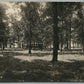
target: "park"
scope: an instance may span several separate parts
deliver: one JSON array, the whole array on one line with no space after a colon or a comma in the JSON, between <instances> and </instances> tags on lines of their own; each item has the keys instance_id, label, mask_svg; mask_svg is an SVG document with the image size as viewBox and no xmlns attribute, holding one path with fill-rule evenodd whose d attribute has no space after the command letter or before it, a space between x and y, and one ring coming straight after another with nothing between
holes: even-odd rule
<instances>
[{"instance_id":1,"label":"park","mask_svg":"<svg viewBox=\"0 0 84 84\"><path fill-rule=\"evenodd\" d=\"M0 82L84 82L84 21L83 23L84 17L84 3L82 2L0 2Z\"/></svg>"}]
</instances>

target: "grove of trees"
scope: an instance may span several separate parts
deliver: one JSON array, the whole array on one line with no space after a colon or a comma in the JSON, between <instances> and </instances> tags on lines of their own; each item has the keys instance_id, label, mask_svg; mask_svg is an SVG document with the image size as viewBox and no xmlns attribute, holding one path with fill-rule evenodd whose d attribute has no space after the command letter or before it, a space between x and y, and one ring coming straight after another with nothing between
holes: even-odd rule
<instances>
[{"instance_id":1,"label":"grove of trees","mask_svg":"<svg viewBox=\"0 0 84 84\"><path fill-rule=\"evenodd\" d=\"M61 50L62 52L63 49L71 50L71 43L73 40L73 44L74 46L74 42L81 44L83 52L84 50L84 28L83 30L84 23L83 25L84 17L84 3L82 2L6 2L8 3L12 6L8 7L5 8L3 5L0 5L0 46L3 46L3 50L6 46L7 48L7 43L9 42L11 48L12 43L18 42L18 47L23 48L25 47L30 50L29 51L28 53L31 54L32 52L30 51L34 48L37 43L38 48L42 49L40 50L46 49L49 47L51 48L53 44L53 57L52 62L53 62L57 61L58 51L59 50ZM11 8L13 10L10 12ZM2 4L1 2L0 4ZM63 47L64 45L64 48Z\"/></svg>"}]
</instances>

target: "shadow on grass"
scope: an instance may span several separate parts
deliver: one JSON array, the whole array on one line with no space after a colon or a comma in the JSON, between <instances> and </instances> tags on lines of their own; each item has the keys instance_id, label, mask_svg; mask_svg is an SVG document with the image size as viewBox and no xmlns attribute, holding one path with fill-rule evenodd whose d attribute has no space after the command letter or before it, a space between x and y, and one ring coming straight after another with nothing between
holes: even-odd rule
<instances>
[{"instance_id":1,"label":"shadow on grass","mask_svg":"<svg viewBox=\"0 0 84 84\"><path fill-rule=\"evenodd\" d=\"M3 82L71 82L69 81L75 82L73 81L77 82L84 81L84 61L75 61L74 59L74 63L61 62L61 61L55 63L54 65L50 62L39 60L35 60L31 62L26 62L28 61L21 62L20 60L16 59L15 59L12 57L0 57L0 81Z\"/></svg>"}]
</instances>

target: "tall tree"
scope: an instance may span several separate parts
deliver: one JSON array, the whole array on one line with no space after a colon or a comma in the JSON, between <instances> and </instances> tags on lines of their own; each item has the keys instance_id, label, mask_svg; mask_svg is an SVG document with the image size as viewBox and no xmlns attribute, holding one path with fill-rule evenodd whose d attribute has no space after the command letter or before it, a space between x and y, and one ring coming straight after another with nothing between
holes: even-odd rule
<instances>
[{"instance_id":1,"label":"tall tree","mask_svg":"<svg viewBox=\"0 0 84 84\"><path fill-rule=\"evenodd\" d=\"M5 10L4 6L0 4L0 42L2 46L3 51L5 47L5 43L7 38L7 28L6 28L4 20L7 19L5 12Z\"/></svg>"},{"instance_id":2,"label":"tall tree","mask_svg":"<svg viewBox=\"0 0 84 84\"><path fill-rule=\"evenodd\" d=\"M69 41L71 41L71 15L73 14L73 11L77 11L79 8L77 8L80 7L80 3L76 3L74 2L74 3L65 3L64 4L59 2L54 2L52 3L52 10L53 10L53 58L52 61L57 61L57 56L58 56L58 49L59 49L59 27L58 27L59 20L61 16L63 16L64 14L63 13L65 13L65 15L66 17L64 17L65 21L67 21L68 22L68 19L70 21L70 25L68 25L69 27L66 28L67 30L69 30L70 34L69 34ZM61 13L61 10L65 11L63 13ZM63 7L61 8L61 6ZM63 15L62 14L63 14ZM70 17L69 16L70 16ZM69 19L70 19L70 20ZM66 23L65 23L66 24ZM62 24L63 25L63 24ZM67 33L67 32L66 32ZM71 43L71 42L70 43ZM71 45L70 46L71 46Z\"/></svg>"},{"instance_id":3,"label":"tall tree","mask_svg":"<svg viewBox=\"0 0 84 84\"><path fill-rule=\"evenodd\" d=\"M27 28L24 30L26 30L25 35L27 34L27 39L28 37L27 42L29 41L29 54L31 54L32 44L31 45L33 36L33 31L37 26L38 21L36 20L39 18L38 9L39 5L37 1L37 3L35 2L25 2L25 7L22 7L22 11L24 12L24 16L23 14L24 18L26 18Z\"/></svg>"},{"instance_id":4,"label":"tall tree","mask_svg":"<svg viewBox=\"0 0 84 84\"><path fill-rule=\"evenodd\" d=\"M52 61L54 62L57 61L58 52L59 46L59 38L58 34L59 30L58 25L58 7L59 3L55 2L52 3L53 17L53 24L54 22L53 27L53 57Z\"/></svg>"},{"instance_id":5,"label":"tall tree","mask_svg":"<svg viewBox=\"0 0 84 84\"><path fill-rule=\"evenodd\" d=\"M82 49L84 53L84 24L83 26L84 20L84 13L83 15L84 11L84 8L83 10L84 3L81 3L81 5L79 9L78 10L77 15L76 13L77 17L75 19L74 23L76 23L75 26L74 30L75 30L76 34L76 38L75 36L76 41L82 45Z\"/></svg>"}]
</instances>

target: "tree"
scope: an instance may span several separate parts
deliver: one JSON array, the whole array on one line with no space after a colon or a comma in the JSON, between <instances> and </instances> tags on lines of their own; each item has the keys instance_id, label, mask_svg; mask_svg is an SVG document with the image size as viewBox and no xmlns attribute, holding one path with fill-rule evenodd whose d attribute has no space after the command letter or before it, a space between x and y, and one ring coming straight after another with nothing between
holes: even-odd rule
<instances>
[{"instance_id":1,"label":"tree","mask_svg":"<svg viewBox=\"0 0 84 84\"><path fill-rule=\"evenodd\" d=\"M52 60L53 62L57 61L57 56L58 56L58 49L59 49L59 27L58 27L59 19L63 16L64 19L65 19L65 21L67 21L68 22L69 21L70 22L70 26L68 25L69 27L66 28L70 32L70 34L69 34L69 40L71 42L71 16L73 14L73 11L77 11L79 8L78 7L82 7L80 6L80 3L76 3L74 2L74 3L60 3L60 2L58 2L56 3L54 2L54 3L52 3L52 10L53 10L53 22L54 24L53 24L53 59ZM61 13L61 10L63 10L65 12ZM65 13L66 15L65 15L66 17L63 16L64 14L63 13ZM62 5L62 6L61 6ZM62 15L63 14L63 15ZM70 17L69 17L70 16ZM69 19L70 19L70 20ZM65 24L66 24L66 23ZM62 24L63 25L63 24ZM66 32L67 33L67 32ZM67 36L67 35L66 35ZM71 43L70 44L71 44ZM70 45L71 46L71 45ZM70 48L71 48L71 47Z\"/></svg>"},{"instance_id":2,"label":"tree","mask_svg":"<svg viewBox=\"0 0 84 84\"><path fill-rule=\"evenodd\" d=\"M53 16L53 24L54 22L53 27L53 57L52 61L54 62L57 61L58 52L59 46L59 38L58 34L59 30L58 25L58 7L59 3L55 2L57 3L53 2L55 3L52 3Z\"/></svg>"},{"instance_id":3,"label":"tree","mask_svg":"<svg viewBox=\"0 0 84 84\"><path fill-rule=\"evenodd\" d=\"M36 34L35 35L32 33L36 33L33 31L36 30L38 26L36 25L38 25L37 22L38 24L39 15L38 11L39 3L29 2L25 2L25 7L22 7L22 11L24 12L23 18L28 18L25 20L27 24L25 25L27 25L25 31L25 36L27 36L26 39L28 44L28 40L29 42L29 54L31 54L32 44L31 43L33 39L33 38Z\"/></svg>"},{"instance_id":4,"label":"tree","mask_svg":"<svg viewBox=\"0 0 84 84\"><path fill-rule=\"evenodd\" d=\"M5 7L4 9L3 5L0 5L0 35L1 39L0 40L2 47L3 51L4 50L6 41L8 37L7 36L8 32L7 34L7 29L4 21L7 19L5 12Z\"/></svg>"},{"instance_id":5,"label":"tree","mask_svg":"<svg viewBox=\"0 0 84 84\"><path fill-rule=\"evenodd\" d=\"M81 5L77 12L76 16L77 16L74 21L75 24L76 22L75 27L76 36L75 37L76 41L82 45L83 53L84 51L84 36L83 38L84 34L84 24L83 26L84 20L84 14L83 13L84 9L83 8L84 4L81 3Z\"/></svg>"},{"instance_id":6,"label":"tree","mask_svg":"<svg viewBox=\"0 0 84 84\"><path fill-rule=\"evenodd\" d=\"M17 41L18 47L22 47L21 46L23 39L24 30L23 23L21 10L20 5L17 4L17 2L10 2L11 7L10 5L10 7L6 9L6 14L8 18L7 22L5 23L8 23L9 35L10 39L9 37L10 47L11 47L12 42L14 44L15 41ZM10 10L11 8L13 12L8 11ZM14 48L14 45L13 46Z\"/></svg>"}]
</instances>

